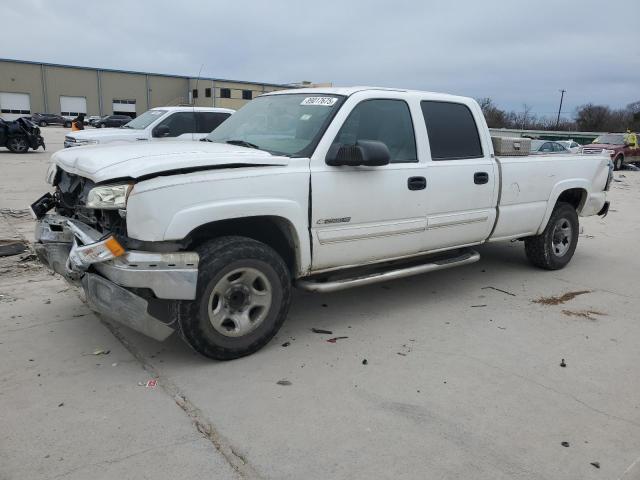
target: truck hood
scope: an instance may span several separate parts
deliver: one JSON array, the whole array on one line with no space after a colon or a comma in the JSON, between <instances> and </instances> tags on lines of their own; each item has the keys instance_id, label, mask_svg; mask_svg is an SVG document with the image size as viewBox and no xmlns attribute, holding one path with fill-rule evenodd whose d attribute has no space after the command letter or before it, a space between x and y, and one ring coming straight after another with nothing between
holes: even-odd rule
<instances>
[{"instance_id":1,"label":"truck hood","mask_svg":"<svg viewBox=\"0 0 640 480\"><path fill-rule=\"evenodd\" d=\"M206 142L189 142L173 141L169 142L146 143L146 142L69 148L56 152L51 159L58 167L68 172L90 179L96 183L104 182L112 179L129 178L135 179L173 172L179 173L200 170L237 167L268 166L286 166L289 162L289 158L272 155L264 151L225 144Z\"/></svg>"},{"instance_id":2,"label":"truck hood","mask_svg":"<svg viewBox=\"0 0 640 480\"><path fill-rule=\"evenodd\" d=\"M623 146L622 145L608 144L603 144L597 143L599 144L587 144L582 147L587 148L596 148L612 150L623 148Z\"/></svg>"},{"instance_id":3,"label":"truck hood","mask_svg":"<svg viewBox=\"0 0 640 480\"><path fill-rule=\"evenodd\" d=\"M125 128L107 128L103 129L96 129L79 131L68 134L65 136L79 140L88 140L97 141L100 143L104 143L123 140L137 140L138 138L147 140L147 133L143 130L137 130Z\"/></svg>"}]
</instances>

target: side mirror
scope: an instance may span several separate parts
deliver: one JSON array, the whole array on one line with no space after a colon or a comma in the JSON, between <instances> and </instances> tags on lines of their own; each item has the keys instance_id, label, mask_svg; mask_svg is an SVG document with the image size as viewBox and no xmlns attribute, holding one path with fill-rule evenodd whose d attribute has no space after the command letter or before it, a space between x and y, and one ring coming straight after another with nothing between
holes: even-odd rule
<instances>
[{"instance_id":1,"label":"side mirror","mask_svg":"<svg viewBox=\"0 0 640 480\"><path fill-rule=\"evenodd\" d=\"M171 133L170 127L167 125L160 125L153 129L152 136L156 138L160 138L169 136Z\"/></svg>"},{"instance_id":2,"label":"side mirror","mask_svg":"<svg viewBox=\"0 0 640 480\"><path fill-rule=\"evenodd\" d=\"M332 166L380 166L390 164L390 153L388 148L385 143L379 141L369 140L358 140L355 145L344 145L336 143L331 146L325 159L326 164Z\"/></svg>"}]
</instances>

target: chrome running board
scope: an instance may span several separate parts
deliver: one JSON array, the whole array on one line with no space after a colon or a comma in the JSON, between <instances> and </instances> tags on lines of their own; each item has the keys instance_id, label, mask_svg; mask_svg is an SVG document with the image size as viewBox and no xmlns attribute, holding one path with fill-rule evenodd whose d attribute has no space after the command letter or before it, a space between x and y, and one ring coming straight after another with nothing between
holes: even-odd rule
<instances>
[{"instance_id":1,"label":"chrome running board","mask_svg":"<svg viewBox=\"0 0 640 480\"><path fill-rule=\"evenodd\" d=\"M465 250L455 256L445 257L440 257L427 263L417 264L413 263L412 265L399 268L392 266L388 269L366 274L361 274L357 276L332 280L328 277L315 279L311 278L307 278L301 279L296 282L296 286L301 289L313 292L331 292L344 289L367 285L380 282L402 278L438 270L474 263L480 259L480 254L473 250Z\"/></svg>"}]
</instances>

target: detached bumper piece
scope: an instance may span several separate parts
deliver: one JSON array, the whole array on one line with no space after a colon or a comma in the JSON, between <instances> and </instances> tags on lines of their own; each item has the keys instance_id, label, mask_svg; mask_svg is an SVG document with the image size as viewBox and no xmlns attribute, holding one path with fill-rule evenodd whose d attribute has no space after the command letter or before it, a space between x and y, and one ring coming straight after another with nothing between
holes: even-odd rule
<instances>
[{"instance_id":1,"label":"detached bumper piece","mask_svg":"<svg viewBox=\"0 0 640 480\"><path fill-rule=\"evenodd\" d=\"M175 319L159 306L171 304L166 301L195 299L199 256L194 252L159 253L136 251L125 251L115 237L109 234L102 234L84 223L58 215L50 214L42 217L36 224L36 238L35 249L41 262L72 283L83 287L90 307L104 316L158 340L165 340L173 331L171 325ZM132 288L145 290L139 295L135 294Z\"/></svg>"},{"instance_id":2,"label":"detached bumper piece","mask_svg":"<svg viewBox=\"0 0 640 480\"><path fill-rule=\"evenodd\" d=\"M144 299L100 276L95 274L87 273L82 277L82 284L90 308L109 319L126 325L135 330L159 341L163 341L173 333L174 329L152 316L148 312L148 302Z\"/></svg>"}]
</instances>

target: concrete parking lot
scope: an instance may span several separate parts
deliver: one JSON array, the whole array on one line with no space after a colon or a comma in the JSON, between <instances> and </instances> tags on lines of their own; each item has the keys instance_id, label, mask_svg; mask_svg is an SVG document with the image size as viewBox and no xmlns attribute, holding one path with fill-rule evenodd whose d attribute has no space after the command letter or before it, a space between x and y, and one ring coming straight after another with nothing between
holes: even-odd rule
<instances>
[{"instance_id":1,"label":"concrete parking lot","mask_svg":"<svg viewBox=\"0 0 640 480\"><path fill-rule=\"evenodd\" d=\"M161 479L165 478L366 479L640 479L640 294L637 287L640 268L640 171L617 171L610 195L612 206L609 216L581 219L582 232L574 259L564 271L546 272L528 265L521 242L482 246L480 263L382 284L325 295L296 292L289 318L278 335L266 348L249 357L225 363L208 360L192 352L175 335L161 344L116 324L110 325L87 310L78 291L40 267L26 254L0 260L0 479ZM43 179L50 154L61 148L66 128L43 128L47 150L18 155L0 150L0 238L31 237L33 222L21 211L48 189ZM314 327L334 332L330 336L311 332ZM335 336L346 337L333 343L326 341Z\"/></svg>"}]
</instances>

